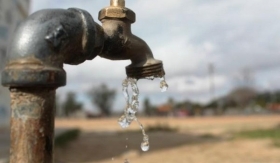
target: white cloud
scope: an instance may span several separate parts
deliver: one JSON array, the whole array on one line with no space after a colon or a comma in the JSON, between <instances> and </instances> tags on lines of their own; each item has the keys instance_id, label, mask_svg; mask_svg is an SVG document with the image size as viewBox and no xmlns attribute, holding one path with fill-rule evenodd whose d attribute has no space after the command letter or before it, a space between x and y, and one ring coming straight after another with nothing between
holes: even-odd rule
<instances>
[{"instance_id":1,"label":"white cloud","mask_svg":"<svg viewBox=\"0 0 280 163\"><path fill-rule=\"evenodd\" d=\"M196 92L204 93L208 93L210 88L210 80L208 76L200 77L194 76L190 76L188 77L178 77L172 78L169 82L170 86L174 88L176 92L181 92L198 93ZM223 88L224 88L227 83L227 81L226 77L222 76L213 76L213 84L215 85L216 89Z\"/></svg>"}]
</instances>

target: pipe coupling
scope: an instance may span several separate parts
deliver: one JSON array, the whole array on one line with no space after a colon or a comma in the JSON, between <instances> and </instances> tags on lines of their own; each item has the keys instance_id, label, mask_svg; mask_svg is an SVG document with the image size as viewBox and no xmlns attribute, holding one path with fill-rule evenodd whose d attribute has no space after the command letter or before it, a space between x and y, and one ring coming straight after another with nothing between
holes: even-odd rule
<instances>
[{"instance_id":1,"label":"pipe coupling","mask_svg":"<svg viewBox=\"0 0 280 163\"><path fill-rule=\"evenodd\" d=\"M44 64L43 62L35 58L24 58L26 59L22 59L10 62L6 67L2 73L2 85L8 87L36 87L34 86L41 87L57 87L64 86L66 83L66 74L64 70L58 67L49 66L45 65Z\"/></svg>"},{"instance_id":2,"label":"pipe coupling","mask_svg":"<svg viewBox=\"0 0 280 163\"><path fill-rule=\"evenodd\" d=\"M98 17L100 21L104 19L116 18L119 19L125 19L131 22L132 23L134 23L136 20L136 14L131 10L127 8L118 6L109 6L109 7L102 9L99 13L99 17Z\"/></svg>"}]
</instances>

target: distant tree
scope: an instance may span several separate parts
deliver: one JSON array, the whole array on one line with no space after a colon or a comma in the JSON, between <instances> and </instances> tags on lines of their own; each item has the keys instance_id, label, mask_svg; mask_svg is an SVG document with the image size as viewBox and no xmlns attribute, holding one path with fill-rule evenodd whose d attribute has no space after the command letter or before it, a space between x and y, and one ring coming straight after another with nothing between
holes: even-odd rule
<instances>
[{"instance_id":1,"label":"distant tree","mask_svg":"<svg viewBox=\"0 0 280 163\"><path fill-rule=\"evenodd\" d=\"M67 117L73 113L77 111L82 110L82 105L83 107L82 103L77 102L76 99L76 94L73 92L68 92L66 96L66 99L62 105L62 108L65 116Z\"/></svg>"},{"instance_id":2,"label":"distant tree","mask_svg":"<svg viewBox=\"0 0 280 163\"><path fill-rule=\"evenodd\" d=\"M115 100L116 90L113 89L109 89L106 84L101 84L101 86L95 87L94 87L89 91L88 95L90 98L93 104L97 106L100 110L102 114L102 115L109 116L111 115L111 108L114 101Z\"/></svg>"},{"instance_id":3,"label":"distant tree","mask_svg":"<svg viewBox=\"0 0 280 163\"><path fill-rule=\"evenodd\" d=\"M171 97L168 99L168 104L172 106L172 109L174 107L175 103L174 99Z\"/></svg>"},{"instance_id":4,"label":"distant tree","mask_svg":"<svg viewBox=\"0 0 280 163\"><path fill-rule=\"evenodd\" d=\"M273 96L274 96L274 98L275 102L280 103L280 91L276 91Z\"/></svg>"},{"instance_id":5,"label":"distant tree","mask_svg":"<svg viewBox=\"0 0 280 163\"><path fill-rule=\"evenodd\" d=\"M275 103L280 103L280 91L275 91L277 92L265 92L258 94L256 98L255 99L256 104L258 104L260 106L264 107L268 104Z\"/></svg>"},{"instance_id":6,"label":"distant tree","mask_svg":"<svg viewBox=\"0 0 280 163\"><path fill-rule=\"evenodd\" d=\"M256 104L262 107L264 107L268 104L272 102L273 97L271 93L267 92L263 92L265 93L258 94L256 98L255 99Z\"/></svg>"},{"instance_id":7,"label":"distant tree","mask_svg":"<svg viewBox=\"0 0 280 163\"><path fill-rule=\"evenodd\" d=\"M150 116L152 115L153 110L151 109L153 109L150 103L150 99L146 97L144 100L144 106L143 104L144 108L145 115Z\"/></svg>"},{"instance_id":8,"label":"distant tree","mask_svg":"<svg viewBox=\"0 0 280 163\"><path fill-rule=\"evenodd\" d=\"M249 87L240 87L238 88L237 88L230 92L230 93L227 97L228 99L233 101L238 105L240 109L243 109L252 102L257 95L257 92L253 89Z\"/></svg>"}]
</instances>

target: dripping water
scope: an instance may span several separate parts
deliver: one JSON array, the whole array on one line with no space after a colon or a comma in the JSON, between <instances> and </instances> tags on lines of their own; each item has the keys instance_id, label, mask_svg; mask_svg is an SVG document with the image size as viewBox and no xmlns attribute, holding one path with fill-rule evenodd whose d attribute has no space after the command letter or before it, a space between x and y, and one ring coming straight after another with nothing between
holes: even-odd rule
<instances>
[{"instance_id":1,"label":"dripping water","mask_svg":"<svg viewBox=\"0 0 280 163\"><path fill-rule=\"evenodd\" d=\"M137 119L136 114L138 112L139 108L139 99L138 101L139 95L139 90L137 84L137 79L131 78L125 78L122 84L122 89L123 93L126 103L126 107L124 111L124 114L120 117L118 121L120 125L122 128L126 128L130 126L130 124L134 121L136 121L142 131L143 139L143 140L140 147L144 151L148 151L150 146L149 145L149 138L147 134L146 134L143 126L139 120ZM165 82L165 77L161 77L160 80L160 86L161 92L166 92L168 88L168 85L166 81ZM132 92L131 99L128 91L128 87L130 86L132 90ZM145 79L154 80L155 77L152 76ZM126 158L125 163L129 163L127 159Z\"/></svg>"},{"instance_id":2,"label":"dripping water","mask_svg":"<svg viewBox=\"0 0 280 163\"><path fill-rule=\"evenodd\" d=\"M163 78L160 78L160 84L161 92L166 92L168 89L168 85L165 79L165 77L161 77Z\"/></svg>"}]
</instances>

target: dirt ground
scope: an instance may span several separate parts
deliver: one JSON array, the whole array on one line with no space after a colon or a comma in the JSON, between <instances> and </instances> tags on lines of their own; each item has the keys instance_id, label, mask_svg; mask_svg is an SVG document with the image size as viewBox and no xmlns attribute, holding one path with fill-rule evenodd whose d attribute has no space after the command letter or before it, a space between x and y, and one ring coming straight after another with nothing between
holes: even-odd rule
<instances>
[{"instance_id":1,"label":"dirt ground","mask_svg":"<svg viewBox=\"0 0 280 163\"><path fill-rule=\"evenodd\" d=\"M134 122L129 129L125 130L121 129L117 123L117 118L107 119L83 120L66 120L60 119L56 120L56 127L61 129L78 128L82 130L82 132L78 139L70 143L65 148L57 148L55 152L56 156L56 163L123 163L126 158L131 163L280 163L280 148L272 145L272 141L268 139L237 139L232 137L233 133L245 130L272 128L280 124L280 115L272 116L244 116L236 117L182 118L139 118L145 127L150 126L156 126L159 124L177 129L177 132L165 132L161 131L155 132L148 132L150 143L150 150L147 152L142 152L140 146L142 139L141 133L138 126Z\"/></svg>"}]
</instances>

